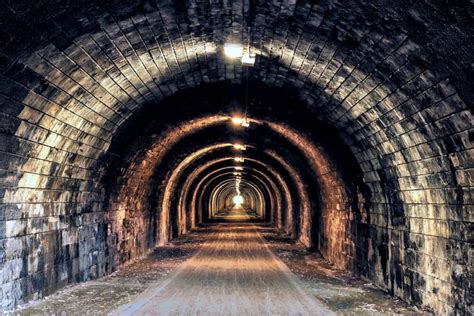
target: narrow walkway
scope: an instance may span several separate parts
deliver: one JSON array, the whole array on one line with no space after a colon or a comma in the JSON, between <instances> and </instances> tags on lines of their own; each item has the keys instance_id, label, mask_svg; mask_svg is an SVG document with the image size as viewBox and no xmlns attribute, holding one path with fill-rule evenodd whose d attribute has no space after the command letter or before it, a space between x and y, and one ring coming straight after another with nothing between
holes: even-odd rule
<instances>
[{"instance_id":1,"label":"narrow walkway","mask_svg":"<svg viewBox=\"0 0 474 316\"><path fill-rule=\"evenodd\" d=\"M177 271L158 287L149 289L129 304L123 306L113 313L117 315L141 315L145 314L174 315L316 315L326 315L333 314L324 305L316 300L304 287L297 278L268 248L254 225L249 223L222 223L210 226L207 232L206 241L197 254L180 266Z\"/></svg>"}]
</instances>

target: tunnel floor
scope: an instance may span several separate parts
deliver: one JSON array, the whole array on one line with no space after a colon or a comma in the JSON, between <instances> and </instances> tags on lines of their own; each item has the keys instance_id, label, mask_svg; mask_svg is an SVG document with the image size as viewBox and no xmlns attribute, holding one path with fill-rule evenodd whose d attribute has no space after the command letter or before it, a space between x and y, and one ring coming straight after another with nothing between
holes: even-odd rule
<instances>
[{"instance_id":1,"label":"tunnel floor","mask_svg":"<svg viewBox=\"0 0 474 316\"><path fill-rule=\"evenodd\" d=\"M106 278L69 287L45 299L20 307L15 314L22 315L53 314L78 314L97 314L134 315L151 314L170 315L224 315L267 315L272 314L295 315L326 315L334 313L354 314L380 313L415 314L416 310L344 272L333 269L319 257L290 239L276 233L274 229L261 224L230 221L210 224L176 240L169 246L157 249L149 256L126 266ZM234 221L239 216L233 214Z\"/></svg>"}]
</instances>

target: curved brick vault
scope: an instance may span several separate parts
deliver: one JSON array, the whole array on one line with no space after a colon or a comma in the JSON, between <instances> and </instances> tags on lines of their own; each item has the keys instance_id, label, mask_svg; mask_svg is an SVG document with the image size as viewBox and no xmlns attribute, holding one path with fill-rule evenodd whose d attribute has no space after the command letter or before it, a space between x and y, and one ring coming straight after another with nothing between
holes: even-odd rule
<instances>
[{"instance_id":1,"label":"curved brick vault","mask_svg":"<svg viewBox=\"0 0 474 316\"><path fill-rule=\"evenodd\" d=\"M406 301L439 313L472 313L473 130L472 99L473 6L470 1L437 2L407 1L191 1L97 1L23 1L1 1L0 5L0 299L5 310L33 298L43 297L66 285L103 276L123 264L188 231L209 217L209 208L226 205L235 164L233 142L242 140L248 145L242 178L245 193L267 220L341 268L347 269ZM247 42L257 61L251 69L223 56L224 42ZM229 123L230 117L247 103L251 127L236 131Z\"/></svg>"}]
</instances>

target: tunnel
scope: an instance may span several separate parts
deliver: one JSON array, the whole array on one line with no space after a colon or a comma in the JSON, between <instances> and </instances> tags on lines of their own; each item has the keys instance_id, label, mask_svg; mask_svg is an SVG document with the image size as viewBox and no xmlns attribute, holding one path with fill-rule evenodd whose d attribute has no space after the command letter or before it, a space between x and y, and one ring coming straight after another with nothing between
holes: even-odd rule
<instances>
[{"instance_id":1,"label":"tunnel","mask_svg":"<svg viewBox=\"0 0 474 316\"><path fill-rule=\"evenodd\" d=\"M2 313L35 312L40 314L81 312L130 314L274 314L325 315L333 313L432 313L438 315L470 315L473 311L473 253L474 153L473 148L474 8L473 1L239 0L109 0L10 0L0 2L0 300ZM386 310L385 304L400 304L400 309Z\"/></svg>"}]
</instances>

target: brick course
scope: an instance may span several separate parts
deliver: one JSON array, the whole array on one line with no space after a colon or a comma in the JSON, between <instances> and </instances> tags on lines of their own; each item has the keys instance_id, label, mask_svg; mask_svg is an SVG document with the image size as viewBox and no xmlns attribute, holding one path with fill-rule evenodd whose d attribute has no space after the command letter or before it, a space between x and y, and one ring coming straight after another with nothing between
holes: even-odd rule
<instances>
[{"instance_id":1,"label":"brick course","mask_svg":"<svg viewBox=\"0 0 474 316\"><path fill-rule=\"evenodd\" d=\"M144 254L150 246L149 241L135 239L151 225L137 210L136 202L148 194L124 183L126 207L115 214L104 208L107 192L100 180L105 171L102 161L120 127L146 104L156 104L179 91L200 86L204 83L225 81L240 84L247 75L242 67L225 59L221 48L225 41L248 41L258 57L251 78L274 88L288 88L322 121L334 126L356 159L366 188L362 191L337 172L339 166L326 170L322 165L314 167L328 191L322 193L324 198L334 194L334 199L326 202L325 222L338 221L333 225L322 227L327 242L320 246L323 254L336 263L354 258L349 268L396 296L439 313L468 313L472 311L471 270L473 183L472 50L473 42L472 4L466 0L446 5L421 2L407 5L385 1L367 4L356 1L327 1L317 4L307 1L232 1L143 1L134 3L91 1L58 2L40 1L4 2L0 6L0 231L1 301L5 309L30 298L41 297L66 284L103 276L121 263ZM147 153L156 162L172 140L156 140L156 148ZM137 155L122 178L147 169L134 163L146 163L147 158ZM149 174L141 174L142 179L129 179L143 184L151 177L152 169ZM333 238L335 232L343 228L346 239ZM121 249L122 258L114 258L110 253L115 248ZM326 161L339 160L327 154ZM136 214L127 219L123 214ZM357 216L358 224L350 224Z\"/></svg>"}]
</instances>

